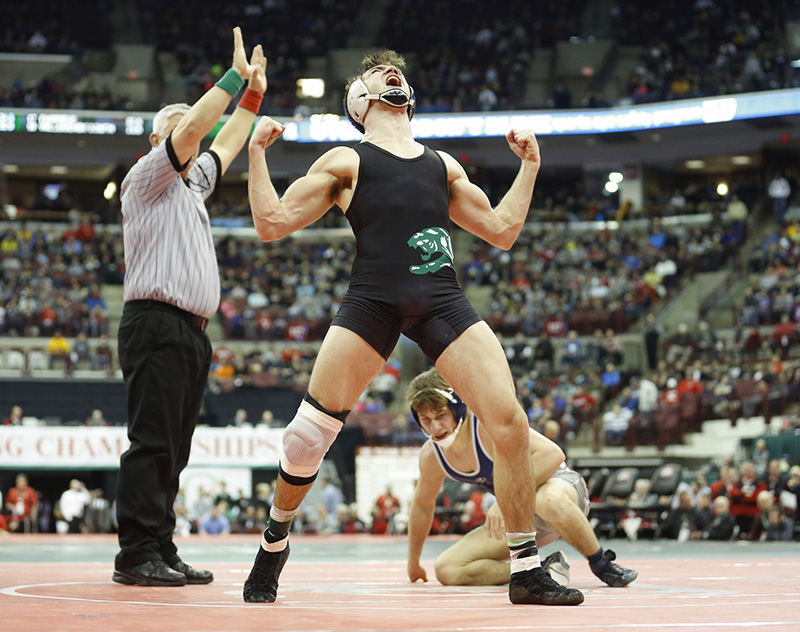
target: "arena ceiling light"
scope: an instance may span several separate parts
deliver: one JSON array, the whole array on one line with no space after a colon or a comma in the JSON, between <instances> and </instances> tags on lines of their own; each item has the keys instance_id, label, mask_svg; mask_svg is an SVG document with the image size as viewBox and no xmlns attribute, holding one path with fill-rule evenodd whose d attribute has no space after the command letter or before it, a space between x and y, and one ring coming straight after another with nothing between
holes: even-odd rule
<instances>
[{"instance_id":1,"label":"arena ceiling light","mask_svg":"<svg viewBox=\"0 0 800 632\"><path fill-rule=\"evenodd\" d=\"M325 94L325 81L321 78L299 78L296 83L297 87L297 91L296 91L298 98L322 98Z\"/></svg>"},{"instance_id":2,"label":"arena ceiling light","mask_svg":"<svg viewBox=\"0 0 800 632\"><path fill-rule=\"evenodd\" d=\"M620 172L611 172L608 176L608 180L613 183L620 184L623 180L623 174Z\"/></svg>"},{"instance_id":3,"label":"arena ceiling light","mask_svg":"<svg viewBox=\"0 0 800 632\"><path fill-rule=\"evenodd\" d=\"M103 195L106 200L111 200L117 192L117 184L113 181L109 181L106 185Z\"/></svg>"},{"instance_id":4,"label":"arena ceiling light","mask_svg":"<svg viewBox=\"0 0 800 632\"><path fill-rule=\"evenodd\" d=\"M717 194L721 197L725 197L729 191L729 187L727 183L722 181L717 184L716 190Z\"/></svg>"},{"instance_id":5,"label":"arena ceiling light","mask_svg":"<svg viewBox=\"0 0 800 632\"><path fill-rule=\"evenodd\" d=\"M684 164L685 164L686 168L691 169L703 169L706 164L704 160L692 159L694 160L686 160Z\"/></svg>"},{"instance_id":6,"label":"arena ceiling light","mask_svg":"<svg viewBox=\"0 0 800 632\"><path fill-rule=\"evenodd\" d=\"M751 157L746 155L735 155L731 157L731 163L737 165L747 165L752 163Z\"/></svg>"}]
</instances>

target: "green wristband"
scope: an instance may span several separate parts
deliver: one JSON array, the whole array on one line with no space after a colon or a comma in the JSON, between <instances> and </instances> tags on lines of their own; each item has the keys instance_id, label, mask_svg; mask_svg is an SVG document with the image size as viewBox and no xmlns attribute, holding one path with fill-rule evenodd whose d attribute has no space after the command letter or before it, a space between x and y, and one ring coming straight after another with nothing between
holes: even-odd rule
<instances>
[{"instance_id":1,"label":"green wristband","mask_svg":"<svg viewBox=\"0 0 800 632\"><path fill-rule=\"evenodd\" d=\"M235 97L243 86L245 81L237 71L233 69L229 69L221 79L217 81L215 85L226 91L233 97Z\"/></svg>"}]
</instances>

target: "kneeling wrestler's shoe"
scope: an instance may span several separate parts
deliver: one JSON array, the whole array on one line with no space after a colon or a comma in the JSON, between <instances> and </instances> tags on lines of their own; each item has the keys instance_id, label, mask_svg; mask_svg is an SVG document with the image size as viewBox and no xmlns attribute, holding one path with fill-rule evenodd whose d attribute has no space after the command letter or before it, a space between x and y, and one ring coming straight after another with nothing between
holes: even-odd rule
<instances>
[{"instance_id":1,"label":"kneeling wrestler's shoe","mask_svg":"<svg viewBox=\"0 0 800 632\"><path fill-rule=\"evenodd\" d=\"M614 587L624 587L636 580L638 576L638 572L634 570L622 567L615 563L616 555L614 551L609 549L604 551L602 556L598 562L594 563L590 563L590 568L595 575L608 585Z\"/></svg>"},{"instance_id":2,"label":"kneeling wrestler's shoe","mask_svg":"<svg viewBox=\"0 0 800 632\"><path fill-rule=\"evenodd\" d=\"M569 571L570 566L563 552L559 551L555 551L549 555L542 561L541 566L556 582L562 586L568 586L570 575Z\"/></svg>"}]
</instances>

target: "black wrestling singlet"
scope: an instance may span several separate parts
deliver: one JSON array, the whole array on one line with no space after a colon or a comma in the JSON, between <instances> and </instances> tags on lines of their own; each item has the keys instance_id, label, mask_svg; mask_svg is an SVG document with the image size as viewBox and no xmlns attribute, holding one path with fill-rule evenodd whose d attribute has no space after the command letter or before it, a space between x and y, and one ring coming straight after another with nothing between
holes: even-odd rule
<instances>
[{"instance_id":1,"label":"black wrestling singlet","mask_svg":"<svg viewBox=\"0 0 800 632\"><path fill-rule=\"evenodd\" d=\"M352 268L349 294L393 305L401 317L426 314L432 304L460 289L455 275L452 246L449 233L449 195L446 168L441 158L427 146L420 157L409 159L400 158L370 143L364 142L353 147L361 158L356 189L346 214L356 238L356 254Z\"/></svg>"}]
</instances>

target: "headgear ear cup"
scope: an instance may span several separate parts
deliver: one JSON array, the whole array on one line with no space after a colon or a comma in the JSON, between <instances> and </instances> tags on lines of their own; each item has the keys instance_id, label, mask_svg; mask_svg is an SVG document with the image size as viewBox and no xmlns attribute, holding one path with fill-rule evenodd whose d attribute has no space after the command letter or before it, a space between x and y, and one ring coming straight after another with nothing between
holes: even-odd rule
<instances>
[{"instance_id":1,"label":"headgear ear cup","mask_svg":"<svg viewBox=\"0 0 800 632\"><path fill-rule=\"evenodd\" d=\"M449 406L453 414L457 424L465 419L467 411L467 406L455 392L451 389L448 391L444 391L437 389L447 397L449 404Z\"/></svg>"},{"instance_id":2,"label":"headgear ear cup","mask_svg":"<svg viewBox=\"0 0 800 632\"><path fill-rule=\"evenodd\" d=\"M369 105L369 101L368 97L369 91L363 80L359 77L351 84L345 97L345 111L353 124L363 132L363 120Z\"/></svg>"}]
</instances>

